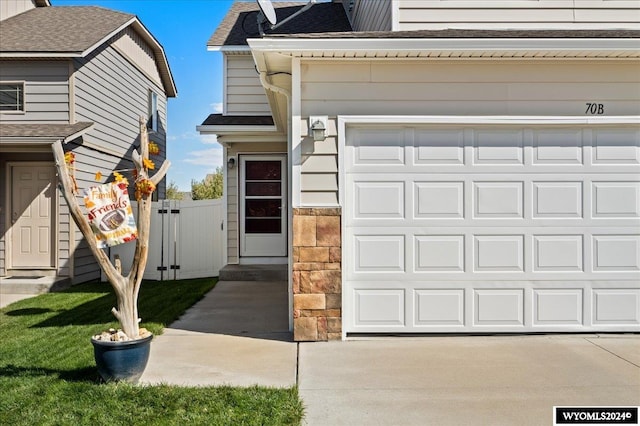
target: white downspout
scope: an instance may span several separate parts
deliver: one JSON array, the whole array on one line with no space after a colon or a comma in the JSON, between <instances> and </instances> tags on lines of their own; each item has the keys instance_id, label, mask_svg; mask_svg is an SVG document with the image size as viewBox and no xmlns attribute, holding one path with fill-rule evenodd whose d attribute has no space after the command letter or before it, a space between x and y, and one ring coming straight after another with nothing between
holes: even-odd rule
<instances>
[{"instance_id":1,"label":"white downspout","mask_svg":"<svg viewBox=\"0 0 640 426\"><path fill-rule=\"evenodd\" d=\"M287 122L286 126L287 138L287 170L289 175L287 178L288 183L287 186L287 240L288 248L292 248L293 234L293 213L292 206L293 202L292 191L292 172L293 168L292 147L292 129L291 106L291 95L290 91L275 85L267 81L267 71L259 71L259 75L260 81L264 88L273 92L283 95L286 99L287 111L286 110ZM288 315L289 331L293 331L293 299L292 282L293 278L292 273L292 255L289 251L288 258L288 281L287 285L288 289Z\"/></svg>"}]
</instances>

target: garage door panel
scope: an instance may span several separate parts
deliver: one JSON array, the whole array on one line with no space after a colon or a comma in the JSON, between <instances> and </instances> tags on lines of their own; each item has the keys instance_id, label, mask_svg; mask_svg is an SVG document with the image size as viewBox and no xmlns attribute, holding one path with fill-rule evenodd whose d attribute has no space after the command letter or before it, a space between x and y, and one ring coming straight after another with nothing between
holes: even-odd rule
<instances>
[{"instance_id":1,"label":"garage door panel","mask_svg":"<svg viewBox=\"0 0 640 426\"><path fill-rule=\"evenodd\" d=\"M628 129L629 130L617 129L598 129L593 131L593 141L592 162L595 164L640 164L640 130Z\"/></svg>"},{"instance_id":2,"label":"garage door panel","mask_svg":"<svg viewBox=\"0 0 640 426\"><path fill-rule=\"evenodd\" d=\"M354 326L361 327L382 326L396 328L406 326L405 315L405 289L355 289L353 292L353 300L355 308L354 313Z\"/></svg>"},{"instance_id":3,"label":"garage door panel","mask_svg":"<svg viewBox=\"0 0 640 426\"><path fill-rule=\"evenodd\" d=\"M354 145L349 135L344 153L345 228L343 251L345 332L504 332L541 331L640 331L640 175L640 168L635 162L640 132L634 129L572 128L422 128L407 127L368 137L368 144ZM385 139L396 137L389 144L395 163L373 163L384 150ZM376 308L382 311L376 323ZM357 153L364 145L364 156Z\"/></svg>"},{"instance_id":4,"label":"garage door panel","mask_svg":"<svg viewBox=\"0 0 640 426\"><path fill-rule=\"evenodd\" d=\"M477 130L474 139L474 163L487 165L506 164L524 164L524 130Z\"/></svg>"},{"instance_id":5,"label":"garage door panel","mask_svg":"<svg viewBox=\"0 0 640 426\"><path fill-rule=\"evenodd\" d=\"M405 197L404 182L393 182L357 181L352 183L354 190L353 194L354 218L378 218L393 219L405 217ZM379 201L384 200L384 202Z\"/></svg>"},{"instance_id":6,"label":"garage door panel","mask_svg":"<svg viewBox=\"0 0 640 426\"><path fill-rule=\"evenodd\" d=\"M640 181L626 181L610 182L594 181L592 184L592 216L596 218L620 218L629 217L636 218L640 217Z\"/></svg>"},{"instance_id":7,"label":"garage door panel","mask_svg":"<svg viewBox=\"0 0 640 426\"><path fill-rule=\"evenodd\" d=\"M576 326L584 324L583 319L584 318L583 289L533 289L533 326L557 326L572 325Z\"/></svg>"},{"instance_id":8,"label":"garage door panel","mask_svg":"<svg viewBox=\"0 0 640 426\"><path fill-rule=\"evenodd\" d=\"M524 209L523 200L523 188L524 184L521 180L514 182L474 182L474 199L473 201L475 218L494 218L499 217L518 218L522 218Z\"/></svg>"},{"instance_id":9,"label":"garage door panel","mask_svg":"<svg viewBox=\"0 0 640 426\"><path fill-rule=\"evenodd\" d=\"M482 289L480 290L475 290L474 305L474 325L487 326L501 326L505 325L516 326L524 326L524 289Z\"/></svg>"},{"instance_id":10,"label":"garage door panel","mask_svg":"<svg viewBox=\"0 0 640 426\"><path fill-rule=\"evenodd\" d=\"M415 271L422 272L456 272L460 273L465 271L465 235L416 235L414 251L415 255Z\"/></svg>"},{"instance_id":11,"label":"garage door panel","mask_svg":"<svg viewBox=\"0 0 640 426\"><path fill-rule=\"evenodd\" d=\"M465 161L464 152L464 131L461 129L444 129L432 131L424 131L417 130L415 133L415 145L416 149L415 156L415 164L420 165L463 165Z\"/></svg>"},{"instance_id":12,"label":"garage door panel","mask_svg":"<svg viewBox=\"0 0 640 426\"><path fill-rule=\"evenodd\" d=\"M464 218L464 181L414 181L414 192L413 197L415 218L429 218L433 219L444 218Z\"/></svg>"},{"instance_id":13,"label":"garage door panel","mask_svg":"<svg viewBox=\"0 0 640 426\"><path fill-rule=\"evenodd\" d=\"M550 181L533 181L532 186L533 212L532 217L536 219L563 218L582 218L583 207L583 187L582 182L570 181L566 182Z\"/></svg>"},{"instance_id":14,"label":"garage door panel","mask_svg":"<svg viewBox=\"0 0 640 426\"><path fill-rule=\"evenodd\" d=\"M392 165L405 164L405 151L404 130L400 129L388 129L364 130L358 132L353 142L355 148L355 155L351 156L353 165Z\"/></svg>"},{"instance_id":15,"label":"garage door panel","mask_svg":"<svg viewBox=\"0 0 640 426\"><path fill-rule=\"evenodd\" d=\"M564 165L583 164L582 133L582 129L571 129L563 130L555 129L553 130L545 130L539 131L534 134L532 163L535 165L545 165L549 164Z\"/></svg>"},{"instance_id":16,"label":"garage door panel","mask_svg":"<svg viewBox=\"0 0 640 426\"><path fill-rule=\"evenodd\" d=\"M628 324L640 324L640 289L595 289L593 292L593 320L594 324L605 325Z\"/></svg>"},{"instance_id":17,"label":"garage door panel","mask_svg":"<svg viewBox=\"0 0 640 426\"><path fill-rule=\"evenodd\" d=\"M583 272L583 235L536 235L532 237L534 242L533 257L533 272L539 272L569 271L576 272Z\"/></svg>"},{"instance_id":18,"label":"garage door panel","mask_svg":"<svg viewBox=\"0 0 640 426\"><path fill-rule=\"evenodd\" d=\"M511 272L515 271L519 272L524 271L524 235L476 235L474 238L474 272Z\"/></svg>"},{"instance_id":19,"label":"garage door panel","mask_svg":"<svg viewBox=\"0 0 640 426\"><path fill-rule=\"evenodd\" d=\"M405 235L355 235L353 241L355 249L354 254L354 258L355 272L405 272Z\"/></svg>"},{"instance_id":20,"label":"garage door panel","mask_svg":"<svg viewBox=\"0 0 640 426\"><path fill-rule=\"evenodd\" d=\"M611 272L640 271L640 235L593 235L593 270L600 272L606 271Z\"/></svg>"},{"instance_id":21,"label":"garage door panel","mask_svg":"<svg viewBox=\"0 0 640 426\"><path fill-rule=\"evenodd\" d=\"M463 327L465 324L465 290L460 287L455 289L421 289L415 290L414 297L415 310L414 325L418 327L435 327L444 326Z\"/></svg>"}]
</instances>

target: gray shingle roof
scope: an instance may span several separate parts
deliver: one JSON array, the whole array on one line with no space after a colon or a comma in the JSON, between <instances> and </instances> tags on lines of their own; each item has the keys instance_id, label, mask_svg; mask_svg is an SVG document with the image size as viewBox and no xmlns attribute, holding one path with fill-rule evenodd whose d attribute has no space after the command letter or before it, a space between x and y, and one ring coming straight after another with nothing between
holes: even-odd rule
<instances>
[{"instance_id":1,"label":"gray shingle roof","mask_svg":"<svg viewBox=\"0 0 640 426\"><path fill-rule=\"evenodd\" d=\"M323 38L332 39L408 39L431 38L640 38L640 31L636 30L489 30L467 29L446 29L444 30L385 31L381 32L338 32L286 34L268 34L266 37L319 39Z\"/></svg>"},{"instance_id":2,"label":"gray shingle roof","mask_svg":"<svg viewBox=\"0 0 640 426\"><path fill-rule=\"evenodd\" d=\"M341 3L315 3L310 9L273 31L268 31L267 35L276 34L317 33L352 31L352 29L343 7ZM259 9L255 2L235 2L227 14L207 43L208 46L240 46L247 45L247 38L260 37L257 25L257 17ZM279 22L301 9L307 3L297 2L273 2L275 10Z\"/></svg>"},{"instance_id":3,"label":"gray shingle roof","mask_svg":"<svg viewBox=\"0 0 640 426\"><path fill-rule=\"evenodd\" d=\"M70 136L78 134L89 129L94 124L91 122L79 122L74 124L36 124L32 123L26 124L3 123L0 126L0 138L29 138L58 139L64 139Z\"/></svg>"},{"instance_id":4,"label":"gray shingle roof","mask_svg":"<svg viewBox=\"0 0 640 426\"><path fill-rule=\"evenodd\" d=\"M267 125L273 125L274 123L272 116L225 116L221 114L210 114L201 125L236 125L241 126L254 125L258 126Z\"/></svg>"},{"instance_id":5,"label":"gray shingle roof","mask_svg":"<svg viewBox=\"0 0 640 426\"><path fill-rule=\"evenodd\" d=\"M82 53L134 18L133 15L92 6L61 6L36 8L3 21L0 27L0 52L7 53L12 52L49 53Z\"/></svg>"}]
</instances>

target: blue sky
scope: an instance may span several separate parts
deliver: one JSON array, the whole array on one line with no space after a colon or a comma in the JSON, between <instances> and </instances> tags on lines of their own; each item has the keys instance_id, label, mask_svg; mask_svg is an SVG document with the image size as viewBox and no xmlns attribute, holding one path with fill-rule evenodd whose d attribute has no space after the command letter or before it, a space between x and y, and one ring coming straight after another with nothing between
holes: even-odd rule
<instances>
[{"instance_id":1,"label":"blue sky","mask_svg":"<svg viewBox=\"0 0 640 426\"><path fill-rule=\"evenodd\" d=\"M182 191L190 191L191 179L202 180L209 173L222 164L222 149L213 136L200 136L195 129L210 113L221 112L223 95L222 90L222 57L220 53L207 51L206 43L234 1L231 0L51 0L53 6L86 5L96 5L137 15L142 22L164 47L178 90L178 98L169 99L168 110L168 157L172 163L168 176L168 182L175 182Z\"/></svg>"}]
</instances>

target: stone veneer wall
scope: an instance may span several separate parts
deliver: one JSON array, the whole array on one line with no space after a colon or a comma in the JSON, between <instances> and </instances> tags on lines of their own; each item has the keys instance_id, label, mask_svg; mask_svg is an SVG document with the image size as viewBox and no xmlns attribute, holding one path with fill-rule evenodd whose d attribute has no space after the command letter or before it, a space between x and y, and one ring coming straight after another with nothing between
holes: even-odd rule
<instances>
[{"instance_id":1,"label":"stone veneer wall","mask_svg":"<svg viewBox=\"0 0 640 426\"><path fill-rule=\"evenodd\" d=\"M341 208L293 208L293 277L294 341L315 341L340 340L342 336L341 309L342 296L341 279Z\"/></svg>"}]
</instances>

